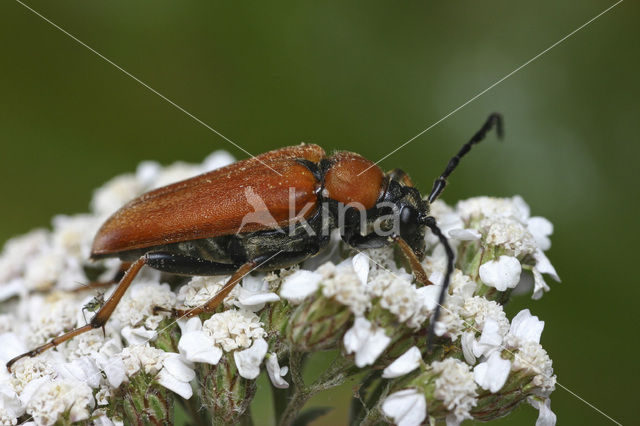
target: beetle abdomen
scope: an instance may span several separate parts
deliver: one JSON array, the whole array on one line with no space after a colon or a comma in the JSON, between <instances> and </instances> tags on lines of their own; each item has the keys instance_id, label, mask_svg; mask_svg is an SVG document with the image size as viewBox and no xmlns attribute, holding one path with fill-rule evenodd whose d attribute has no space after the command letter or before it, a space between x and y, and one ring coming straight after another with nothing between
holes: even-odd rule
<instances>
[{"instance_id":1,"label":"beetle abdomen","mask_svg":"<svg viewBox=\"0 0 640 426\"><path fill-rule=\"evenodd\" d=\"M302 145L265 153L258 157L238 162L226 167L146 193L130 202L115 213L104 223L95 237L92 250L92 257L114 256L120 252L191 240L270 229L276 226L286 226L293 219L297 220L299 215L306 218L315 212L316 208L307 208L310 204L315 207L319 183L309 169L294 159L301 158L316 162L323 157L324 151L316 145ZM290 204L295 207L295 212L289 212Z\"/></svg>"}]
</instances>

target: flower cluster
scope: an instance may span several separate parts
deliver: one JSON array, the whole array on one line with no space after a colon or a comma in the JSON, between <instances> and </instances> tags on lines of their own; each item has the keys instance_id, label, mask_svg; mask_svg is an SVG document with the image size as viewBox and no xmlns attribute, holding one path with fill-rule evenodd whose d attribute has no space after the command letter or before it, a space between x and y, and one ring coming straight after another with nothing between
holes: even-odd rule
<instances>
[{"instance_id":1,"label":"flower cluster","mask_svg":"<svg viewBox=\"0 0 640 426\"><path fill-rule=\"evenodd\" d=\"M544 252L550 248L551 223L542 217L531 217L527 204L518 196L510 199L479 197L459 202L454 208L438 200L430 208L456 253L455 271L437 324L433 349L427 346L427 331L435 313L446 266L445 251L435 236L427 234L427 255L421 263L433 285L421 286L392 247L359 251L345 245L335 234L327 250L295 267L246 276L213 313L175 320L167 312L200 306L214 296L228 280L229 276L176 278L144 267L104 328L87 332L35 357L21 359L10 372L0 368L0 423L12 425L31 420L38 425L82 421L105 425L135 422L171 422L174 402L195 399L207 412L191 413L212 421L235 423L245 416L263 366L276 390L273 395L285 395L276 419L281 424L290 424L310 397L364 371L364 379L354 398L353 422L391 421L402 426L442 420L453 426L467 419L488 420L504 416L522 401L540 410L539 424L556 424L549 398L556 384L551 359L539 343L544 324L526 308L510 320L502 308L512 295L530 291L534 300L550 289L543 275L560 280ZM2 363L73 328L83 326L115 288L109 283L121 268L117 260L88 261L92 239L101 223L124 203L145 191L225 165L234 160L228 154L216 151L200 165L177 164L167 167L147 161L133 174L118 176L94 192L90 214L54 217L51 230L40 229L8 241L0 255L0 359ZM320 350L334 350L337 357L331 367L309 386L301 380L302 358Z\"/></svg>"}]
</instances>

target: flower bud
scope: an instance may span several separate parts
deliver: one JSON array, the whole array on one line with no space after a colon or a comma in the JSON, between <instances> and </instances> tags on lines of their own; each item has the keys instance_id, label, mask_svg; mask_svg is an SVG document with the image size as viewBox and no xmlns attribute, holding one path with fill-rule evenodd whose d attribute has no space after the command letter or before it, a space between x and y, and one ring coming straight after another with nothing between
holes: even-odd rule
<instances>
[{"instance_id":1,"label":"flower bud","mask_svg":"<svg viewBox=\"0 0 640 426\"><path fill-rule=\"evenodd\" d=\"M256 391L256 380L249 380L241 377L231 354L230 353L221 358L217 365L201 363L196 364L196 374L199 385L200 400L209 412L214 424L237 424L248 408Z\"/></svg>"},{"instance_id":2,"label":"flower bud","mask_svg":"<svg viewBox=\"0 0 640 426\"><path fill-rule=\"evenodd\" d=\"M306 300L296 308L289 320L286 330L287 339L299 352L312 352L334 346L339 342L348 327L352 314L349 308L323 296Z\"/></svg>"},{"instance_id":3,"label":"flower bud","mask_svg":"<svg viewBox=\"0 0 640 426\"><path fill-rule=\"evenodd\" d=\"M174 411L173 407L174 399L174 393L154 382L154 376L141 371L131 377L129 381L121 385L118 389L113 391L107 407L107 417L121 420L126 424L152 425L161 424L172 424Z\"/></svg>"}]
</instances>

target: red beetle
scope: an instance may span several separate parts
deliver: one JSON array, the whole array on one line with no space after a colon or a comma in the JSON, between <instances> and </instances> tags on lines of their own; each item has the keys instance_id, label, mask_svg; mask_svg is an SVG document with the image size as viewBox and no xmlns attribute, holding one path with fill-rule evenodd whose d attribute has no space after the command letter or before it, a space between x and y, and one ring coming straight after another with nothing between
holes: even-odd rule
<instances>
[{"instance_id":1,"label":"red beetle","mask_svg":"<svg viewBox=\"0 0 640 426\"><path fill-rule=\"evenodd\" d=\"M360 250L397 243L409 261L416 279L423 284L430 284L419 261L424 257L426 227L434 233L446 249L448 264L438 306L430 324L429 335L431 339L453 268L453 252L429 211L429 206L443 191L448 177L463 156L495 126L499 136L503 135L501 115L492 114L481 128L450 161L442 174L435 181L430 195L424 200L405 173L398 169L385 174L376 164L355 153L340 152L328 157L318 145L301 145L268 152L204 174L145 193L122 207L103 224L94 239L91 258L117 257L131 264L120 280L116 289L88 324L66 333L35 349L14 358L6 364L9 369L19 358L36 355L89 330L103 327L140 269L145 265L164 272L185 275L232 275L224 287L204 305L188 310L171 310L174 316L192 316L214 310L245 275L254 270L271 271L298 263L316 254L328 244L331 230L339 227L343 241Z\"/></svg>"}]
</instances>

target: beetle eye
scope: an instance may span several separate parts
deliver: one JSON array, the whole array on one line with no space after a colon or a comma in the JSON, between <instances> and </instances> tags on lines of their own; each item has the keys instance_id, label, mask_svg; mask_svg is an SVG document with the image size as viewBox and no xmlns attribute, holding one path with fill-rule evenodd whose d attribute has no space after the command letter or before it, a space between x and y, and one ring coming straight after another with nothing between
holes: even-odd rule
<instances>
[{"instance_id":1,"label":"beetle eye","mask_svg":"<svg viewBox=\"0 0 640 426\"><path fill-rule=\"evenodd\" d=\"M405 238L415 233L419 224L418 212L413 208L409 206L404 206L400 212L400 227L401 235Z\"/></svg>"}]
</instances>

